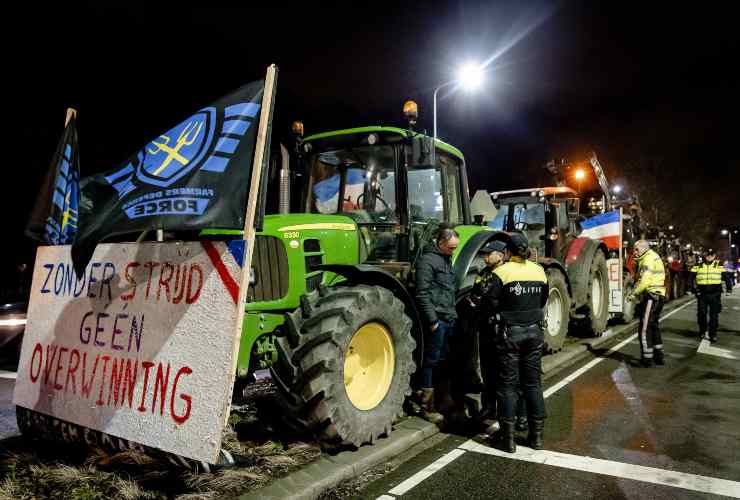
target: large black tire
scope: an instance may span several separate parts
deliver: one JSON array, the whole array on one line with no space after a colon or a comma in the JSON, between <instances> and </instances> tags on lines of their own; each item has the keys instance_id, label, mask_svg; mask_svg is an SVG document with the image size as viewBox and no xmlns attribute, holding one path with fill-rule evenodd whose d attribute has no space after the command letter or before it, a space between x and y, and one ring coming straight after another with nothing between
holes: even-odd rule
<instances>
[{"instance_id":1,"label":"large black tire","mask_svg":"<svg viewBox=\"0 0 740 500\"><path fill-rule=\"evenodd\" d=\"M277 339L279 360L271 369L272 375L285 404L287 417L310 430L324 443L360 445L374 442L381 435L388 434L394 421L402 415L402 407L405 397L410 394L410 376L415 370L413 354L416 345L410 333L413 321L404 313L404 304L388 290L378 286L357 285L327 288L302 296L300 309L286 315L286 335ZM360 409L351 401L345 386L345 359L355 334L368 325L382 325L390 338L394 360L390 383L383 395L384 388L379 389L381 400L371 408Z\"/></svg>"},{"instance_id":2,"label":"large black tire","mask_svg":"<svg viewBox=\"0 0 740 500\"><path fill-rule=\"evenodd\" d=\"M625 324L630 322L634 319L635 313L635 304L633 301L627 300L634 289L634 282L632 276L625 270L625 277L623 285L623 292L622 297L623 305L623 309L622 313L619 313L618 318Z\"/></svg>"},{"instance_id":3,"label":"large black tire","mask_svg":"<svg viewBox=\"0 0 740 500\"><path fill-rule=\"evenodd\" d=\"M587 308L588 314L586 320L583 324L585 328L585 333L591 336L599 336L606 330L609 317L608 305L609 299L608 272L604 253L600 251L596 251L590 267L587 294Z\"/></svg>"},{"instance_id":4,"label":"large black tire","mask_svg":"<svg viewBox=\"0 0 740 500\"><path fill-rule=\"evenodd\" d=\"M545 317L547 325L545 329L544 336L545 352L549 354L559 351L562 347L568 331L571 301L565 278L558 269L552 268L546 270L549 289L549 294L547 303L545 307Z\"/></svg>"}]
</instances>

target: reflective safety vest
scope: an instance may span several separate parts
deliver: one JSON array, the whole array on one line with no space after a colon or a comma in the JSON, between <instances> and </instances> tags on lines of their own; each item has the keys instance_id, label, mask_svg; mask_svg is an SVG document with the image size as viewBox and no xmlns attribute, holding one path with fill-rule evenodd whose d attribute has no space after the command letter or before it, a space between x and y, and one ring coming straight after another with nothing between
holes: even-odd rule
<instances>
[{"instance_id":1,"label":"reflective safety vest","mask_svg":"<svg viewBox=\"0 0 740 500\"><path fill-rule=\"evenodd\" d=\"M501 316L507 324L528 326L544 319L543 308L547 301L549 291L546 274L542 266L533 262L516 257L512 257L509 261L498 267L493 272L494 277L492 280L491 293L498 302L498 308Z\"/></svg>"},{"instance_id":2,"label":"reflective safety vest","mask_svg":"<svg viewBox=\"0 0 740 500\"><path fill-rule=\"evenodd\" d=\"M654 250L648 250L640 256L635 259L638 266L638 280L633 293L638 295L646 291L651 294L655 294L665 297L666 293L665 286L665 269L661 258Z\"/></svg>"},{"instance_id":3,"label":"reflective safety vest","mask_svg":"<svg viewBox=\"0 0 740 500\"><path fill-rule=\"evenodd\" d=\"M710 263L706 262L692 267L691 272L696 274L695 280L697 286L720 285L722 284L722 274L724 269L717 260Z\"/></svg>"}]
</instances>

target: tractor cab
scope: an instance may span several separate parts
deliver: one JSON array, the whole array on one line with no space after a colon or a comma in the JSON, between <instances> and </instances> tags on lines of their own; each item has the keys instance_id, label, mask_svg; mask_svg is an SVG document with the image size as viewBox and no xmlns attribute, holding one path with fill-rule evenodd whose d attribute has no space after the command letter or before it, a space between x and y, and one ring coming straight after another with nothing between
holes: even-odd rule
<instances>
[{"instance_id":1,"label":"tractor cab","mask_svg":"<svg viewBox=\"0 0 740 500\"><path fill-rule=\"evenodd\" d=\"M580 201L576 192L568 187L548 187L490 193L497 212L496 217L488 223L490 227L496 230L509 232L515 230L521 231L527 236L535 259L554 258L563 262L568 246L579 232L578 224Z\"/></svg>"},{"instance_id":2,"label":"tractor cab","mask_svg":"<svg viewBox=\"0 0 740 500\"><path fill-rule=\"evenodd\" d=\"M431 138L406 130L387 127L368 127L330 132L307 137L303 144L303 170L308 177L302 181L303 191L301 209L307 213L322 215L343 215L352 219L358 226L360 233L360 262L404 269L409 269L419 249L430 238L429 229L443 222L454 225L469 224L470 214L464 158L458 149L437 140L434 155L431 150Z\"/></svg>"}]
</instances>

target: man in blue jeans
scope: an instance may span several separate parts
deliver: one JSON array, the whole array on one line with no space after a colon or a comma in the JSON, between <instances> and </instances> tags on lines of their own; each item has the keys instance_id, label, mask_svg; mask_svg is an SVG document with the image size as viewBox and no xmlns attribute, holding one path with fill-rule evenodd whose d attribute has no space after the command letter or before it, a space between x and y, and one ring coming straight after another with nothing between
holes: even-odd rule
<instances>
[{"instance_id":1,"label":"man in blue jeans","mask_svg":"<svg viewBox=\"0 0 740 500\"><path fill-rule=\"evenodd\" d=\"M422 417L435 424L443 424L444 418L438 410L441 406L453 406L452 401L435 401L435 383L444 383L449 389L449 373L436 375L438 379L443 376L444 380L435 380L435 373L448 358L450 351L450 340L455 334L457 315L455 306L457 289L452 260L452 256L459 243L459 234L451 228L441 228L437 234L436 241L428 246L416 262L416 297L422 317L424 328L424 355L421 370L421 389L418 395L418 401L422 409ZM445 390L445 397L449 399L449 390Z\"/></svg>"}]
</instances>

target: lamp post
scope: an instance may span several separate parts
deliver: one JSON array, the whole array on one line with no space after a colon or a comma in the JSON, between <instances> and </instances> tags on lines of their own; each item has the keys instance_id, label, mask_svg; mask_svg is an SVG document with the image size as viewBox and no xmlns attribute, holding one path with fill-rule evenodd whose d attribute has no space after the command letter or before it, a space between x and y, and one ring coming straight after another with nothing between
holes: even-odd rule
<instances>
[{"instance_id":1,"label":"lamp post","mask_svg":"<svg viewBox=\"0 0 740 500\"><path fill-rule=\"evenodd\" d=\"M732 231L727 229L722 229L721 233L728 236L728 248L729 260L732 261L734 257L733 258L733 254L732 247L733 249L732 240Z\"/></svg>"},{"instance_id":2,"label":"lamp post","mask_svg":"<svg viewBox=\"0 0 740 500\"><path fill-rule=\"evenodd\" d=\"M577 189L580 196L581 193L581 182L585 175L584 171L582 169L578 169L575 173L575 177L577 182Z\"/></svg>"},{"instance_id":3,"label":"lamp post","mask_svg":"<svg viewBox=\"0 0 740 500\"><path fill-rule=\"evenodd\" d=\"M483 78L483 67L478 64L473 63L469 63L462 66L459 70L455 79L441 84L436 87L433 93L433 133L432 156L432 163L436 166L436 151L437 129L437 95L440 89L456 84L467 90L472 91L476 89L481 85Z\"/></svg>"}]
</instances>

